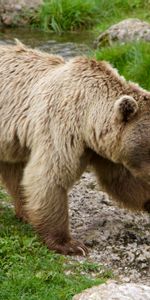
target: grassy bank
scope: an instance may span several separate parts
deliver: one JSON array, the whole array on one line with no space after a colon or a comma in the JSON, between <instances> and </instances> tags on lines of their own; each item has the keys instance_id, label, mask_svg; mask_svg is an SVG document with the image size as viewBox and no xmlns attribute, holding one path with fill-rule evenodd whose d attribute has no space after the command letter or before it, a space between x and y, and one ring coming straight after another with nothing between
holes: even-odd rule
<instances>
[{"instance_id":1,"label":"grassy bank","mask_svg":"<svg viewBox=\"0 0 150 300\"><path fill-rule=\"evenodd\" d=\"M96 4L98 11L99 17L99 21L97 25L98 26L95 26L94 30L98 32L105 30L110 26L121 21L122 20L128 18L137 18L150 22L150 1L144 0L131 0L133 1L127 0L111 0L113 1L105 0L96 0Z\"/></svg>"},{"instance_id":2,"label":"grassy bank","mask_svg":"<svg viewBox=\"0 0 150 300\"><path fill-rule=\"evenodd\" d=\"M150 22L150 1L142 0L132 0L134 1L126 0L112 0L114 1L106 0L77 0L73 1L69 0L45 0L39 10L37 16L37 23L39 27L45 30L49 29L59 33L71 30L77 30L90 27L88 26L93 26L93 35L97 36L101 32L108 28L110 26L127 18L138 18ZM98 60L102 59L110 61L119 71L125 78L139 83L143 87L150 90L150 77L149 72L150 60L149 56L150 48L150 43L142 42L137 43L132 43L124 45L115 45L111 47L105 47L95 51L94 55Z\"/></svg>"},{"instance_id":3,"label":"grassy bank","mask_svg":"<svg viewBox=\"0 0 150 300\"><path fill-rule=\"evenodd\" d=\"M98 13L97 6L95 0L73 0L75 1L69 0L44 0L43 5L41 5L38 11L33 20L33 24L44 30L51 30L59 33L67 31L72 31L90 28L92 26L97 22Z\"/></svg>"},{"instance_id":4,"label":"grassy bank","mask_svg":"<svg viewBox=\"0 0 150 300\"><path fill-rule=\"evenodd\" d=\"M97 264L86 261L80 263L72 258L55 254L47 250L47 249L38 239L38 238L29 225L19 222L15 217L13 213L12 208L8 207L8 195L2 190L0 190L0 196L2 203L0 207L0 220L1 218L0 226L1 230L0 245L0 299L7 300L71 300L73 295L88 287L105 282L111 275L111 273L105 270Z\"/></svg>"},{"instance_id":5,"label":"grassy bank","mask_svg":"<svg viewBox=\"0 0 150 300\"><path fill-rule=\"evenodd\" d=\"M134 42L122 45L120 44L115 44L111 46L106 46L95 51L91 54L98 60L106 60L110 62L114 67L118 69L119 73L129 80L136 82L146 89L150 90L150 55L149 57L150 49L150 43L141 41L139 42ZM120 0L115 0L111 1L107 0L96 0L97 5L99 13L99 23L95 26L93 30L96 35L110 27L110 26L123 20L127 18L138 18L145 21L150 22L150 1L142 0L135 0L131 1L127 0L122 1Z\"/></svg>"},{"instance_id":6,"label":"grassy bank","mask_svg":"<svg viewBox=\"0 0 150 300\"><path fill-rule=\"evenodd\" d=\"M149 56L150 50L150 43L142 42L138 43L133 43L122 45L115 45L111 47L106 47L99 50L97 50L91 55L93 56L98 60L106 60L110 62L114 67L118 69L119 73L124 76L127 80L130 80L136 82L142 86L144 88L150 90L150 54Z\"/></svg>"},{"instance_id":7,"label":"grassy bank","mask_svg":"<svg viewBox=\"0 0 150 300\"><path fill-rule=\"evenodd\" d=\"M50 30L61 33L61 32L78 30L91 28L93 25L95 33L104 30L113 24L118 22L126 18L139 18L143 20L150 21L150 1L142 0L132 0L134 1L126 0L112 0L114 1L106 0L73 0L44 0L42 5L40 6L36 15L32 19L32 24L42 29L46 30Z\"/></svg>"}]
</instances>

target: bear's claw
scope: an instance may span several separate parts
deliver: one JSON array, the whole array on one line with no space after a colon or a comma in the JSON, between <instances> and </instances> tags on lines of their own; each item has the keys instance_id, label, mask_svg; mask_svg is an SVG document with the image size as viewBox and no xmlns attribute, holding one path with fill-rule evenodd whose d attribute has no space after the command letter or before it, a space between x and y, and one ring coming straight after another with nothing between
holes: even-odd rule
<instances>
[{"instance_id":1,"label":"bear's claw","mask_svg":"<svg viewBox=\"0 0 150 300\"><path fill-rule=\"evenodd\" d=\"M55 244L55 246L51 247L50 244L48 248L51 250L53 250L58 253L60 254L67 255L75 255L86 256L88 254L88 250L86 246L83 243L76 240L71 240L63 244Z\"/></svg>"}]
</instances>

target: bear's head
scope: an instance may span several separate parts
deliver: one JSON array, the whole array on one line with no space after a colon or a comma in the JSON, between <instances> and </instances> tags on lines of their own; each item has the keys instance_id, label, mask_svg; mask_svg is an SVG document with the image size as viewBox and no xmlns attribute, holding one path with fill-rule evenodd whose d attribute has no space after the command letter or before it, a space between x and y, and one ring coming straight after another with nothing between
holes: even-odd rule
<instances>
[{"instance_id":1,"label":"bear's head","mask_svg":"<svg viewBox=\"0 0 150 300\"><path fill-rule=\"evenodd\" d=\"M123 124L123 128L122 133L120 137L120 142L118 154L118 158L121 163L136 177L138 177L150 184L150 110L143 108L144 106L140 104L131 96L124 95L117 100L114 105L114 113L118 122Z\"/></svg>"}]
</instances>

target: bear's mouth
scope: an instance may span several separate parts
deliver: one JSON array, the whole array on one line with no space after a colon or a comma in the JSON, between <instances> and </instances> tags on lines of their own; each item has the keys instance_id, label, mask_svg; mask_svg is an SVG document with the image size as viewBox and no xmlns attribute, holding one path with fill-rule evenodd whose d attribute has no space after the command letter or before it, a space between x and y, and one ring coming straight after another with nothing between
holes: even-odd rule
<instances>
[{"instance_id":1,"label":"bear's mouth","mask_svg":"<svg viewBox=\"0 0 150 300\"><path fill-rule=\"evenodd\" d=\"M150 213L150 200L147 200L144 205L144 210L149 213Z\"/></svg>"}]
</instances>

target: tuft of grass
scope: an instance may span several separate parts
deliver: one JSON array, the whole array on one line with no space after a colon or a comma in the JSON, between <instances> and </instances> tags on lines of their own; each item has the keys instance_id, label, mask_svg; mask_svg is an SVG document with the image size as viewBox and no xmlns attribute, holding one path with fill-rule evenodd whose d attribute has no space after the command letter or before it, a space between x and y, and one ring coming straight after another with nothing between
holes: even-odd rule
<instances>
[{"instance_id":1,"label":"tuft of grass","mask_svg":"<svg viewBox=\"0 0 150 300\"><path fill-rule=\"evenodd\" d=\"M136 82L144 88L150 91L150 54L149 56L150 50L150 43L144 42L135 42L137 43L120 44L116 44L110 47L106 47L99 50L96 50L93 55L94 55L97 60L105 60L110 62L114 67L118 69L119 73L124 76L127 80L130 80Z\"/></svg>"},{"instance_id":2,"label":"tuft of grass","mask_svg":"<svg viewBox=\"0 0 150 300\"><path fill-rule=\"evenodd\" d=\"M75 1L69 0L45 0L39 9L37 14L33 21L33 23L38 25L41 28L45 30L51 30L60 33L64 31L70 31L68 30L74 31L76 30L88 28L95 24L97 17L98 13L97 8L95 1L96 0L73 0Z\"/></svg>"},{"instance_id":3,"label":"tuft of grass","mask_svg":"<svg viewBox=\"0 0 150 300\"><path fill-rule=\"evenodd\" d=\"M24 224L18 221L15 217L12 210L8 206L8 200L4 191L1 188L0 193L0 197L2 200L3 205L0 206L0 277L0 299L7 300L68 300L72 299L73 295L89 287L106 282L107 279L112 277L112 273L101 266L92 262L86 260L79 262L75 259L59 255L49 251L38 239L38 237L34 233L30 225Z\"/></svg>"},{"instance_id":4,"label":"tuft of grass","mask_svg":"<svg viewBox=\"0 0 150 300\"><path fill-rule=\"evenodd\" d=\"M112 25L121 21L127 18L138 18L146 21L150 21L150 1L148 0L131 0L133 1L127 0L112 0L114 1L106 0L96 0L96 3L99 14L99 24L95 27L95 31L101 32L105 30Z\"/></svg>"}]
</instances>

